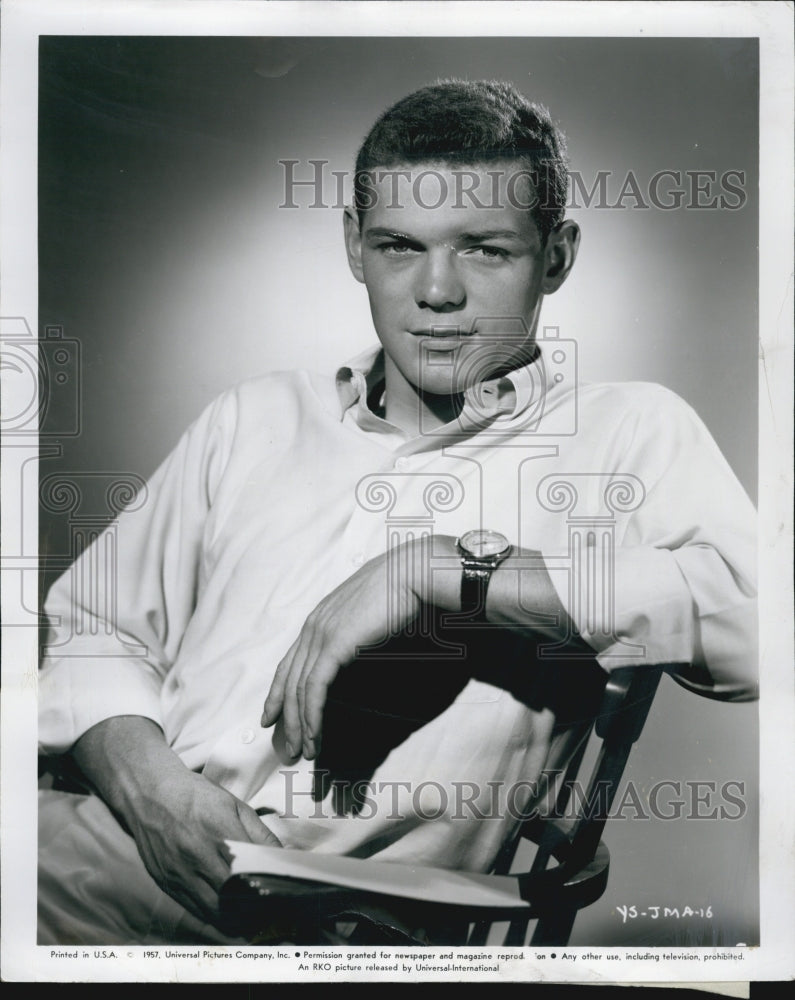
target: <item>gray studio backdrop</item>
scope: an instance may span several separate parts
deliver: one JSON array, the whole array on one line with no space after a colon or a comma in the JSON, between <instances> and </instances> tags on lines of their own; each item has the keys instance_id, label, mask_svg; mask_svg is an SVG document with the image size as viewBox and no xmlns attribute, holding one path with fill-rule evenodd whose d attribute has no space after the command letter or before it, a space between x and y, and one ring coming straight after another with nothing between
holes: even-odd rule
<instances>
[{"instance_id":1,"label":"gray studio backdrop","mask_svg":"<svg viewBox=\"0 0 795 1000\"><path fill-rule=\"evenodd\" d=\"M224 388L256 373L298 366L328 372L374 340L364 289L350 278L344 256L336 172L351 172L356 147L378 113L399 96L443 76L504 78L549 107L568 133L572 163L583 183L570 214L582 225L583 241L576 268L564 289L546 301L541 321L577 342L580 379L660 381L684 397L702 416L751 497L757 498L757 267L758 55L754 39L422 38L46 38L40 44L39 333L78 343L69 384L79 386L79 398L52 393L45 429L62 454L41 458L41 478L88 472L150 474L205 405ZM613 863L607 895L577 919L573 945L731 945L758 941L757 707L702 700L664 680L641 744L627 773L641 791L665 779L679 781L688 804L680 819L641 818L629 805L607 828ZM40 516L41 551L54 556L68 551L69 517L50 501ZM284 160L295 160L294 178L311 178L310 160L326 160L321 208L309 187L295 189L295 209L286 209ZM686 818L727 803L720 791L731 780L744 788L740 819ZM713 916L651 916L654 906L707 911ZM72 427L79 408L79 433L59 436L59 426ZM708 800L692 809L694 793Z\"/></svg>"}]
</instances>

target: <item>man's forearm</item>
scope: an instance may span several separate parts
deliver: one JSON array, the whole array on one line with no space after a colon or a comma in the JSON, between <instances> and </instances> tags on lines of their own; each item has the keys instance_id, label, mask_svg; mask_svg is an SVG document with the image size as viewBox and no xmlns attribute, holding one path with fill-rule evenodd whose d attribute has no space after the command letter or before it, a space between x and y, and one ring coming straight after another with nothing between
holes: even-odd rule
<instances>
[{"instance_id":1,"label":"man's forearm","mask_svg":"<svg viewBox=\"0 0 795 1000\"><path fill-rule=\"evenodd\" d=\"M423 604L454 613L461 611L461 562L452 536L435 536L401 544L368 562L323 599L309 615L297 637L278 665L264 704L261 725L268 728L283 716L285 745L291 757L302 751L308 760L318 755L326 693L340 670L356 658L360 650L382 641L390 634L396 634L415 620ZM580 656L593 656L593 650L579 637L558 598L540 554L523 550L509 558L493 573L486 604L486 620L527 633L530 638L564 642Z\"/></svg>"},{"instance_id":2,"label":"man's forearm","mask_svg":"<svg viewBox=\"0 0 795 1000\"><path fill-rule=\"evenodd\" d=\"M514 548L510 556L492 573L487 592L486 621L523 631L527 629L535 635L554 641L566 640L570 647L587 653L593 650L580 635L561 602L539 552ZM738 669L726 663L726 658L712 657L708 662L698 642L688 656L672 657L670 670L682 685L705 696L727 700L749 700L757 697L756 662L753 654ZM415 571L411 577L418 597L425 602L450 611L459 611L462 573L454 538L450 536L435 536L433 540L433 556L430 561L431 571ZM415 552L410 562L414 567L427 566L422 560ZM744 634L752 634L750 622Z\"/></svg>"},{"instance_id":3,"label":"man's forearm","mask_svg":"<svg viewBox=\"0 0 795 1000\"><path fill-rule=\"evenodd\" d=\"M161 729L150 719L134 715L110 718L88 730L72 748L72 757L91 785L132 834L145 867L160 888L197 917L218 923L218 891L230 872L223 842L230 839L279 846L278 842L252 808L221 787L187 768L168 745Z\"/></svg>"},{"instance_id":4,"label":"man's forearm","mask_svg":"<svg viewBox=\"0 0 795 1000\"><path fill-rule=\"evenodd\" d=\"M115 813L127 817L144 795L152 795L177 775L184 774L187 770L181 760L167 744L163 731L150 719L139 716L121 716L107 719L88 730L71 749L71 756L85 778L98 794Z\"/></svg>"},{"instance_id":5,"label":"man's forearm","mask_svg":"<svg viewBox=\"0 0 795 1000\"><path fill-rule=\"evenodd\" d=\"M576 635L576 630L559 598L540 553L514 547L510 556L492 573L488 588L485 611L488 622L524 631L555 641L565 639L582 646L584 652L591 648ZM415 592L422 601L444 610L456 612L461 609L461 589L462 571L454 537L450 536L434 536L430 573L425 570L413 573ZM413 559L418 570L423 560Z\"/></svg>"}]
</instances>

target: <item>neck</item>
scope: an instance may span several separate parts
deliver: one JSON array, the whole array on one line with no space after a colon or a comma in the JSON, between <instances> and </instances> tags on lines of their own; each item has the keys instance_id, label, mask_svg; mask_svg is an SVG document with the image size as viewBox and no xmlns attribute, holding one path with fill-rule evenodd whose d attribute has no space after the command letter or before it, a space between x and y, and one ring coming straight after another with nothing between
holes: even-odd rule
<instances>
[{"instance_id":1,"label":"neck","mask_svg":"<svg viewBox=\"0 0 795 1000\"><path fill-rule=\"evenodd\" d=\"M460 413L463 402L461 395L439 395L421 392L417 387L407 381L387 355L385 361L386 404L386 419L412 437L418 436L422 432L427 432L452 421Z\"/></svg>"}]
</instances>

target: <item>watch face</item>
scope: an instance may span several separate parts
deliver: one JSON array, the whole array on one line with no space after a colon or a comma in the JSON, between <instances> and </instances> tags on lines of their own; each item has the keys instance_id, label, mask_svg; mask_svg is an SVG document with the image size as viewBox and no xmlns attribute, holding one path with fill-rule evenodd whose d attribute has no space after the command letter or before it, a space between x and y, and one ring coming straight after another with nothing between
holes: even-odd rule
<instances>
[{"instance_id":1,"label":"watch face","mask_svg":"<svg viewBox=\"0 0 795 1000\"><path fill-rule=\"evenodd\" d=\"M482 558L496 555L504 551L510 544L507 538L499 532L488 530L472 530L464 534L460 539L461 545L476 558Z\"/></svg>"}]
</instances>

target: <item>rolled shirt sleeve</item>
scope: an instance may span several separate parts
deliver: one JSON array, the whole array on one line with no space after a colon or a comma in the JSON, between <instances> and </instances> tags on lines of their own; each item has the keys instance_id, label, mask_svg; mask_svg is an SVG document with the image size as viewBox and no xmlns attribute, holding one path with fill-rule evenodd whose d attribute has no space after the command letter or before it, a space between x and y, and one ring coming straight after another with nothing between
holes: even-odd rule
<instances>
[{"instance_id":1,"label":"rolled shirt sleeve","mask_svg":"<svg viewBox=\"0 0 795 1000\"><path fill-rule=\"evenodd\" d=\"M565 594L559 574L553 577L559 594L583 638L597 651L599 663L607 670L635 664L689 664L701 681L689 686L720 697L732 689L740 696L755 684L757 661L756 570L756 510L701 420L683 400L661 386L643 386L645 398L624 421L610 463L617 477L628 472L642 484L642 499L634 510L617 518L614 547L594 546L583 556Z\"/></svg>"},{"instance_id":2,"label":"rolled shirt sleeve","mask_svg":"<svg viewBox=\"0 0 795 1000\"><path fill-rule=\"evenodd\" d=\"M90 727L118 714L146 716L162 726L160 696L162 683L177 653L196 600L201 564L202 539L214 489L224 468L235 423L235 397L229 392L215 401L185 433L175 449L147 483L146 489L53 585L43 606L49 622L47 652L39 673L39 743L42 754L65 753Z\"/></svg>"}]
</instances>

